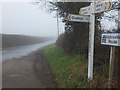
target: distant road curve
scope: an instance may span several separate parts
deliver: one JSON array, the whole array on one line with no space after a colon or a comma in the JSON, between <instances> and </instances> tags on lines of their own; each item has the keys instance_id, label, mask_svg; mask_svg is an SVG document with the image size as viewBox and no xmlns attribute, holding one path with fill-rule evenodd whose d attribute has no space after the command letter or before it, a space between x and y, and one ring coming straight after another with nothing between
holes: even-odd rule
<instances>
[{"instance_id":1,"label":"distant road curve","mask_svg":"<svg viewBox=\"0 0 120 90\"><path fill-rule=\"evenodd\" d=\"M47 41L43 43L34 44L30 45L19 46L7 48L2 51L0 51L0 53L2 56L2 62L6 60L9 60L15 58L19 58L23 56L25 56L32 52L37 50L38 49L48 45L56 42L56 40L51 40L53 41Z\"/></svg>"}]
</instances>

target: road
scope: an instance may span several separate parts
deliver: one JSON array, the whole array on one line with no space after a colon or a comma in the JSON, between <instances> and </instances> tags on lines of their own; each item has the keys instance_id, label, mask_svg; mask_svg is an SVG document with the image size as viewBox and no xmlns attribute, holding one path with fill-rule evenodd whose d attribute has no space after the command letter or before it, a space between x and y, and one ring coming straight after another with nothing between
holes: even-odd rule
<instances>
[{"instance_id":1,"label":"road","mask_svg":"<svg viewBox=\"0 0 120 90\"><path fill-rule=\"evenodd\" d=\"M2 87L5 88L56 88L57 86L57 84L55 80L53 75L52 74L51 70L44 55L43 48L39 48L37 51L30 53L26 56L23 56L19 58L14 58L10 60L6 60L3 62L2 63Z\"/></svg>"},{"instance_id":2,"label":"road","mask_svg":"<svg viewBox=\"0 0 120 90\"><path fill-rule=\"evenodd\" d=\"M55 40L51 40L53 41L49 41L42 43L34 44L30 45L18 46L14 47L4 48L3 51L0 51L0 55L2 55L2 61L9 60L15 58L19 58L23 56L27 55L32 52L38 49L43 47L52 43L55 43Z\"/></svg>"}]
</instances>

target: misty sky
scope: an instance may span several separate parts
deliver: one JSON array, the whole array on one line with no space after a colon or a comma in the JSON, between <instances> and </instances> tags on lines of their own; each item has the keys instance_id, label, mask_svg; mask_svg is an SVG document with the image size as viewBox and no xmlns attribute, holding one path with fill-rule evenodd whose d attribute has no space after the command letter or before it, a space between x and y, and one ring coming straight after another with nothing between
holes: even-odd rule
<instances>
[{"instance_id":1,"label":"misty sky","mask_svg":"<svg viewBox=\"0 0 120 90\"><path fill-rule=\"evenodd\" d=\"M2 33L11 34L21 34L35 36L57 36L57 31L56 18L54 18L55 15L50 14L45 11L41 10L38 5L34 5L27 2L5 2L7 3L2 3ZM61 34L64 30L64 24L59 21L60 32Z\"/></svg>"},{"instance_id":2,"label":"misty sky","mask_svg":"<svg viewBox=\"0 0 120 90\"><path fill-rule=\"evenodd\" d=\"M30 3L26 2L4 2L6 3L2 3L2 9L0 9L0 25L2 26L2 30L0 26L0 33L13 34L21 34L35 36L57 36L57 27L56 18L53 18L55 15L47 13L47 12L40 9L38 5L34 5L29 2ZM104 30L112 30L116 27L116 23L108 20L102 19L102 21L101 23ZM60 33L63 33L64 31L64 24L60 21L59 20ZM1 19L2 17L2 21L1 23Z\"/></svg>"}]
</instances>

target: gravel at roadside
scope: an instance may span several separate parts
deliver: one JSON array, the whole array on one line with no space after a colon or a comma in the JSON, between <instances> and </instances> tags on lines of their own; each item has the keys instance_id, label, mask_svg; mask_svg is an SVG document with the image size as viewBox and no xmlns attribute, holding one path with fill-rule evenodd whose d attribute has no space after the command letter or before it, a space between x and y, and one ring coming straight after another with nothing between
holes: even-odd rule
<instances>
[{"instance_id":1,"label":"gravel at roadside","mask_svg":"<svg viewBox=\"0 0 120 90\"><path fill-rule=\"evenodd\" d=\"M15 58L11 60L8 60L2 63L2 87L5 88L56 88L57 86L56 81L55 83L54 78L52 74L46 59L45 59L43 50L41 49L40 49L36 51L29 54L29 55L19 58Z\"/></svg>"}]
</instances>

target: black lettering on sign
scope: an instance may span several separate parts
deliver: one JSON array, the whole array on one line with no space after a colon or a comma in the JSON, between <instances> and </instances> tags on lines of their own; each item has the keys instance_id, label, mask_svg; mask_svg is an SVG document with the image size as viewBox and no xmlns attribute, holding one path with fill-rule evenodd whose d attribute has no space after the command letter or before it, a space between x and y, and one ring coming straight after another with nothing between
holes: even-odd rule
<instances>
[{"instance_id":1,"label":"black lettering on sign","mask_svg":"<svg viewBox=\"0 0 120 90\"><path fill-rule=\"evenodd\" d=\"M102 35L104 36L101 38L106 39L106 35Z\"/></svg>"},{"instance_id":2,"label":"black lettering on sign","mask_svg":"<svg viewBox=\"0 0 120 90\"><path fill-rule=\"evenodd\" d=\"M102 39L102 43L106 43L106 39Z\"/></svg>"},{"instance_id":3,"label":"black lettering on sign","mask_svg":"<svg viewBox=\"0 0 120 90\"><path fill-rule=\"evenodd\" d=\"M117 44L117 41L113 40L109 40L108 42L112 44Z\"/></svg>"},{"instance_id":4,"label":"black lettering on sign","mask_svg":"<svg viewBox=\"0 0 120 90\"><path fill-rule=\"evenodd\" d=\"M83 19L82 17L76 17L72 16L72 19L80 20L84 20Z\"/></svg>"},{"instance_id":5,"label":"black lettering on sign","mask_svg":"<svg viewBox=\"0 0 120 90\"><path fill-rule=\"evenodd\" d=\"M103 38L106 39L104 38L109 39L120 39L120 36L116 36L108 35L103 35L102 39Z\"/></svg>"}]
</instances>

